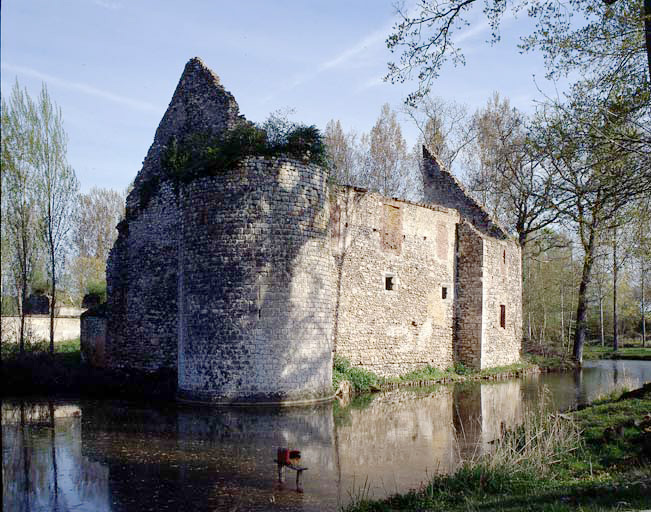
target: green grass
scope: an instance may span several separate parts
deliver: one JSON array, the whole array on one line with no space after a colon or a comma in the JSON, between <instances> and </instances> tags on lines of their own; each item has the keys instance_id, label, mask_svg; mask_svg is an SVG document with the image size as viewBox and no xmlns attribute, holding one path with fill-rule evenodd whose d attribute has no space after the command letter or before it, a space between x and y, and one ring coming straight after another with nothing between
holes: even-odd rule
<instances>
[{"instance_id":1,"label":"green grass","mask_svg":"<svg viewBox=\"0 0 651 512\"><path fill-rule=\"evenodd\" d=\"M622 345L617 352L613 351L612 346L601 347L600 345L586 345L584 349L584 359L619 359L642 360L651 360L651 342L644 349L640 344L624 343Z\"/></svg>"},{"instance_id":2,"label":"green grass","mask_svg":"<svg viewBox=\"0 0 651 512\"><path fill-rule=\"evenodd\" d=\"M54 343L54 348L55 358L70 364L81 364L80 347L80 338L65 340ZM49 355L49 341L42 341L34 343L29 343L25 344L25 349L24 358L32 358ZM18 343L10 343L4 342L2 345L2 357L3 361L11 361L20 357L19 348Z\"/></svg>"},{"instance_id":3,"label":"green grass","mask_svg":"<svg viewBox=\"0 0 651 512\"><path fill-rule=\"evenodd\" d=\"M528 371L537 371L537 366L526 360L512 365L490 368L479 371L466 366L461 363L457 363L452 367L443 370L428 365L416 370L394 377L383 377L359 367L355 367L346 359L336 354L334 361L333 372L333 389L337 389L341 381L348 380L351 384L355 393L362 393L403 384L407 385L420 384L429 385L441 383L491 379L499 377L517 377Z\"/></svg>"},{"instance_id":4,"label":"green grass","mask_svg":"<svg viewBox=\"0 0 651 512\"><path fill-rule=\"evenodd\" d=\"M435 477L423 488L377 501L368 499L365 493L357 493L353 503L344 510L351 512L413 510L492 510L571 511L626 510L648 508L651 500L651 421L646 425L644 418L651 412L651 383L644 388L571 414L544 413L542 409L524 415L525 421L523 425L505 434L496 444L494 452L466 462L454 474Z\"/></svg>"},{"instance_id":5,"label":"green grass","mask_svg":"<svg viewBox=\"0 0 651 512\"><path fill-rule=\"evenodd\" d=\"M336 391L341 381L346 380L350 382L355 393L361 393L370 391L377 387L383 382L383 378L365 369L357 367L353 367L349 361L341 356L335 355L333 369L333 387Z\"/></svg>"}]
</instances>

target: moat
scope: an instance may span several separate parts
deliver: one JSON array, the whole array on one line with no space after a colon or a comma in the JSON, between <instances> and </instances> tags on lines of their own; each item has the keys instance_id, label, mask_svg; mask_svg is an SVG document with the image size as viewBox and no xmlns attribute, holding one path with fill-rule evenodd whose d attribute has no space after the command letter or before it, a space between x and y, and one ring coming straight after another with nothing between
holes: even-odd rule
<instances>
[{"instance_id":1,"label":"moat","mask_svg":"<svg viewBox=\"0 0 651 512\"><path fill-rule=\"evenodd\" d=\"M312 408L264 409L233 408L217 409L173 405L163 408L141 403L80 401L61 403L4 401L2 428L3 466L3 510L10 511L249 510L335 510L364 489L372 496L380 497L419 486L433 474L454 471L461 458L488 450L502 428L514 426L526 411L536 407L544 394L555 409L568 409L620 387L636 387L651 380L651 361L590 361L581 372L539 375L500 382L443 386L425 389L407 389L359 397L346 407L335 404ZM302 450L302 463L310 469L304 474L304 494L295 492L292 474L283 488L276 482L275 449L282 445ZM50 418L52 409L59 415L74 416Z\"/></svg>"}]
</instances>

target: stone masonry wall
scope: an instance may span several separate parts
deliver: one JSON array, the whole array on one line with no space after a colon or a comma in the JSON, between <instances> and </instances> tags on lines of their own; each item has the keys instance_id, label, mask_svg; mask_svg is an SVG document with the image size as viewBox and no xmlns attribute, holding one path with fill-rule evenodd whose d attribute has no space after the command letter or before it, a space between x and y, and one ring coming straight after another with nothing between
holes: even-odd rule
<instances>
[{"instance_id":1,"label":"stone masonry wall","mask_svg":"<svg viewBox=\"0 0 651 512\"><path fill-rule=\"evenodd\" d=\"M457 360L464 364L477 369L481 368L482 362L483 304L484 289L483 285L484 271L483 264L484 240L480 233L468 223L464 221L457 226L456 235L457 239L456 310L455 348Z\"/></svg>"},{"instance_id":2,"label":"stone masonry wall","mask_svg":"<svg viewBox=\"0 0 651 512\"><path fill-rule=\"evenodd\" d=\"M107 321L104 314L99 315L92 312L83 313L80 319L81 345L80 349L82 361L96 367L102 367L106 366L105 350Z\"/></svg>"},{"instance_id":3,"label":"stone masonry wall","mask_svg":"<svg viewBox=\"0 0 651 512\"><path fill-rule=\"evenodd\" d=\"M197 58L193 58L186 65L168 108L160 123L151 146L126 202L126 219L118 226L119 237L111 252L107 265L107 286L109 310L106 352L107 362L110 366L155 370L162 368L176 369L178 344L177 320L179 211L176 186L165 176L161 164L162 152L171 139L194 133L207 133L218 135L238 123L244 122L233 96L221 86L219 79Z\"/></svg>"},{"instance_id":4,"label":"stone masonry wall","mask_svg":"<svg viewBox=\"0 0 651 512\"><path fill-rule=\"evenodd\" d=\"M186 399L221 402L240 401L288 401L322 397L331 395L333 263L329 253L327 171L323 168L283 158L260 158L249 158L237 169L218 176L199 179L181 188L181 252L179 290L179 395Z\"/></svg>"},{"instance_id":5,"label":"stone masonry wall","mask_svg":"<svg viewBox=\"0 0 651 512\"><path fill-rule=\"evenodd\" d=\"M423 158L422 171L424 200L428 203L439 205L444 207L456 209L462 217L466 219L480 231L494 237L503 239L508 238L506 233L490 216L464 189L460 182L447 170L442 167L434 156L432 156L423 145Z\"/></svg>"},{"instance_id":6,"label":"stone masonry wall","mask_svg":"<svg viewBox=\"0 0 651 512\"><path fill-rule=\"evenodd\" d=\"M522 334L521 281L521 265L520 246L513 240L506 241L484 238L483 272L483 317L482 368L486 368L513 364L519 360ZM501 325L502 306L504 310L504 326Z\"/></svg>"},{"instance_id":7,"label":"stone masonry wall","mask_svg":"<svg viewBox=\"0 0 651 512\"><path fill-rule=\"evenodd\" d=\"M347 187L337 187L333 193L331 219L332 248L338 274L336 295L335 336L336 352L350 360L353 365L361 366L382 375L396 375L427 365L446 368L453 364L453 326L455 225L459 218L457 213L443 208L427 207L389 199L374 193ZM387 279L391 280L391 290L387 290Z\"/></svg>"}]
</instances>

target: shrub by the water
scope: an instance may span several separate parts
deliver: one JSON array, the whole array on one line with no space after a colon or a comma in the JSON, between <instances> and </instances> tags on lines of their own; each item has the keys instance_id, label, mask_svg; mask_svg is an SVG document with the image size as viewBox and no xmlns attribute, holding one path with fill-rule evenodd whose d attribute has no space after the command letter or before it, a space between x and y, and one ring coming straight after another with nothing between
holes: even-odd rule
<instances>
[{"instance_id":1,"label":"shrub by the water","mask_svg":"<svg viewBox=\"0 0 651 512\"><path fill-rule=\"evenodd\" d=\"M362 392L369 391L374 387L378 385L380 378L373 373L362 368L353 367L348 360L338 355L335 355L333 369L333 389L337 389L341 381L346 380L350 382L355 392Z\"/></svg>"}]
</instances>

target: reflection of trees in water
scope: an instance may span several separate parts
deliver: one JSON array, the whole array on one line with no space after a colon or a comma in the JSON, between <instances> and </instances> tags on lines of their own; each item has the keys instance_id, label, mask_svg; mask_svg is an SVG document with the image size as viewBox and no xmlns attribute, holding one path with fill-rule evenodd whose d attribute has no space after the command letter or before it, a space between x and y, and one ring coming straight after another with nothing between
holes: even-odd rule
<instances>
[{"instance_id":1,"label":"reflection of trees in water","mask_svg":"<svg viewBox=\"0 0 651 512\"><path fill-rule=\"evenodd\" d=\"M3 467L3 483L4 510L28 511L37 510L68 511L82 503L90 503L95 511L109 510L106 501L108 496L105 484L108 475L106 469L82 459L81 446L80 418L57 418L57 407L54 403L42 404L19 402L3 405L2 415ZM104 488L104 492L98 492L98 486ZM104 497L104 507L100 500Z\"/></svg>"},{"instance_id":2,"label":"reflection of trees in water","mask_svg":"<svg viewBox=\"0 0 651 512\"><path fill-rule=\"evenodd\" d=\"M50 407L16 403L10 411L3 405L3 493L7 510L68 510L80 502L85 510L114 510L219 508L238 507L242 510L266 510L273 495L277 507L289 510L313 510L334 509L367 479L376 495L380 496L416 487L434 473L454 470L462 457L486 452L502 430L516 425L529 410L538 410L542 387L554 382L551 392L563 398L557 407L576 401L577 396L613 385L615 378L612 362L602 362L598 368L585 368L582 374L542 375L522 380L421 390L399 390L362 397L334 415L332 406L282 409L170 407L158 410L145 405L85 404L82 418L56 419L52 430ZM289 486L282 491L277 487L274 459L279 445L301 449L305 467L305 495L297 495ZM645 367L619 364L618 383L628 376L651 379L651 363Z\"/></svg>"}]
</instances>

